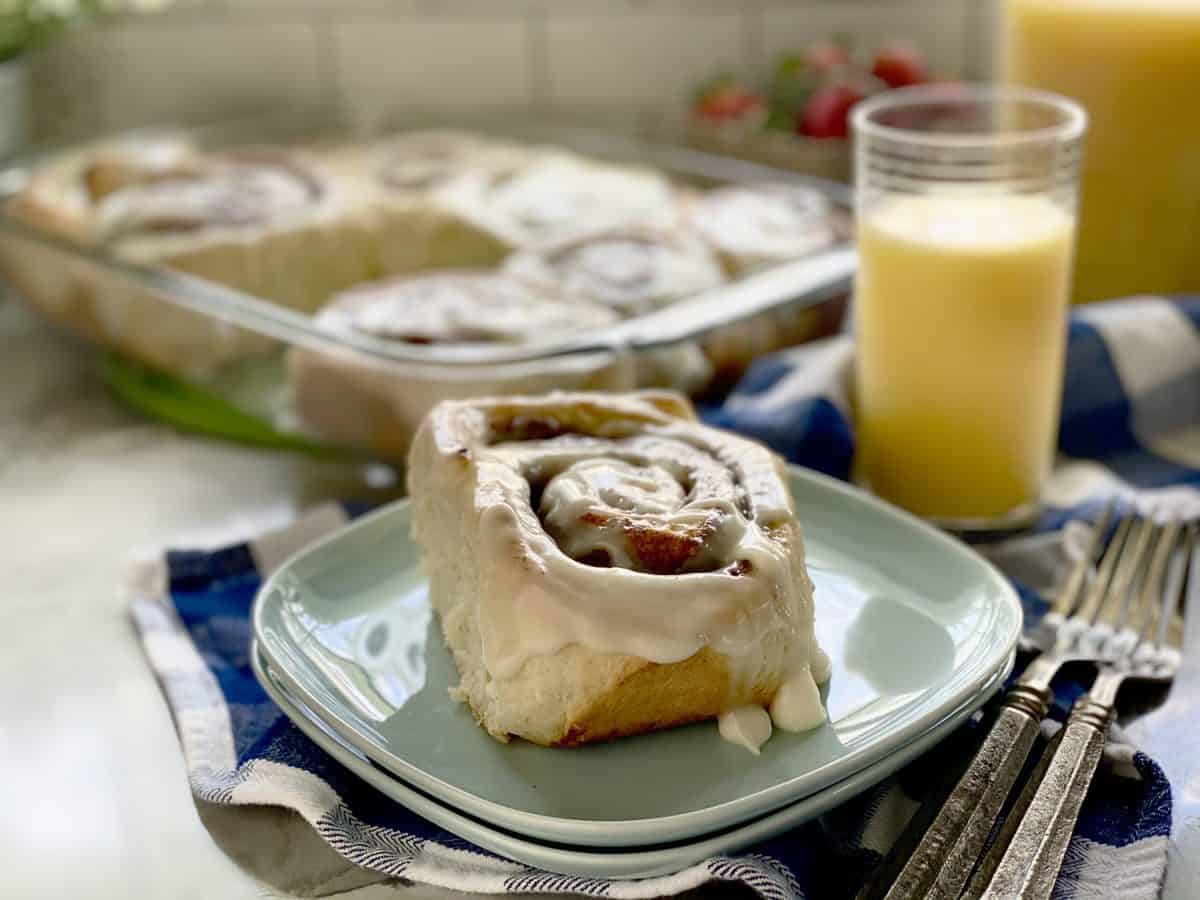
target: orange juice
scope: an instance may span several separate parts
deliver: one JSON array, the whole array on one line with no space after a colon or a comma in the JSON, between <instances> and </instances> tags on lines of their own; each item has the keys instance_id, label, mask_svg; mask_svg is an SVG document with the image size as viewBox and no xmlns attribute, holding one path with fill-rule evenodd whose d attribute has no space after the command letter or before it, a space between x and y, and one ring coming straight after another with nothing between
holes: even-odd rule
<instances>
[{"instance_id":1,"label":"orange juice","mask_svg":"<svg viewBox=\"0 0 1200 900\"><path fill-rule=\"evenodd\" d=\"M1006 0L1000 57L1003 78L1012 83L1051 90L1078 100L1089 113L1089 133L1084 157L1074 300L1082 302L1147 292L1200 291L1200 0Z\"/></svg>"},{"instance_id":2,"label":"orange juice","mask_svg":"<svg viewBox=\"0 0 1200 900\"><path fill-rule=\"evenodd\" d=\"M858 466L872 490L918 515L939 519L998 519L1036 501L1052 460L1060 400L1074 223L1072 215L1044 196L966 193L886 197L867 209L858 222L860 269L856 289Z\"/></svg>"}]
</instances>

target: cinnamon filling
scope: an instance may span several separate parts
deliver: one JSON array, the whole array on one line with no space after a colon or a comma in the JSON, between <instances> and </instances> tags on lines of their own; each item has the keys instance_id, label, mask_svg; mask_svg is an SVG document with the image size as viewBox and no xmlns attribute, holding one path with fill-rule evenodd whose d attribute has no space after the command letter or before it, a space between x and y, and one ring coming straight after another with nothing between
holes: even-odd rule
<instances>
[{"instance_id":1,"label":"cinnamon filling","mask_svg":"<svg viewBox=\"0 0 1200 900\"><path fill-rule=\"evenodd\" d=\"M745 525L737 509L714 502L712 497L700 496L697 479L687 467L659 464L621 451L619 440L612 454L528 467L525 473L530 485L530 506L561 551L581 564L603 568L616 567L660 576L726 570L738 576L749 572L749 563L741 559L730 565L727 549L736 542ZM571 448L596 438L559 433L540 444L553 459L555 446ZM510 422L509 434L518 429L542 432L555 422Z\"/></svg>"}]
</instances>

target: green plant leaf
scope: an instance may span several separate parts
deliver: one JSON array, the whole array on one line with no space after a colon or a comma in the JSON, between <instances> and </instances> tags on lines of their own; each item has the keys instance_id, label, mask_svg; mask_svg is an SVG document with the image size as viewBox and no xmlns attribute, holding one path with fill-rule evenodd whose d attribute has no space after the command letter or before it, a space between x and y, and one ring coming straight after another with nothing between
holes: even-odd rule
<instances>
[{"instance_id":1,"label":"green plant leaf","mask_svg":"<svg viewBox=\"0 0 1200 900\"><path fill-rule=\"evenodd\" d=\"M297 451L321 456L344 457L352 455L347 451L322 445L297 435L278 430L268 422L243 412L214 392L171 375L146 367L115 354L107 354L102 358L100 369L101 378L117 397L137 412L185 431L223 438L256 446Z\"/></svg>"}]
</instances>

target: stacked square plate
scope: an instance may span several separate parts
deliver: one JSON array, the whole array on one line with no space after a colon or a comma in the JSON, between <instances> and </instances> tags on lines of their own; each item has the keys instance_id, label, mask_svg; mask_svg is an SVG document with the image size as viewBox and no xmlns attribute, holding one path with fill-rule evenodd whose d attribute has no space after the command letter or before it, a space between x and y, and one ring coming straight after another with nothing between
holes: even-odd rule
<instances>
[{"instance_id":1,"label":"stacked square plate","mask_svg":"<svg viewBox=\"0 0 1200 900\"><path fill-rule=\"evenodd\" d=\"M518 740L504 745L490 738L447 692L458 679L427 602L406 502L388 506L288 560L263 586L254 608L254 667L263 686L292 720L331 755L376 788L436 824L482 847L533 866L570 874L615 877L660 874L759 842L819 814L877 782L940 740L998 689L1010 669L1021 621L1020 603L1004 578L968 548L914 519L838 482L797 469L790 475L816 589L818 637L834 663L826 695L829 724L805 734L776 733L757 757L721 739L710 722L578 749L544 749Z\"/></svg>"}]
</instances>

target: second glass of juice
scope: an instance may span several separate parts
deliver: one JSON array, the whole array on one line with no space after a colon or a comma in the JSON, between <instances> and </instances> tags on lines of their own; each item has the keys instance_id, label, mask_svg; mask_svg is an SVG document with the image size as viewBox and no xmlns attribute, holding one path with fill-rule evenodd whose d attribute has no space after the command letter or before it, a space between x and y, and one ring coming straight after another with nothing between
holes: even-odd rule
<instances>
[{"instance_id":1,"label":"second glass of juice","mask_svg":"<svg viewBox=\"0 0 1200 900\"><path fill-rule=\"evenodd\" d=\"M884 93L854 109L857 232L860 260L855 299L858 477L877 493L919 515L956 530L1016 527L1033 516L1053 458L1060 407L1080 156L1086 117L1079 105L1056 95L1028 89L934 84Z\"/></svg>"}]
</instances>

